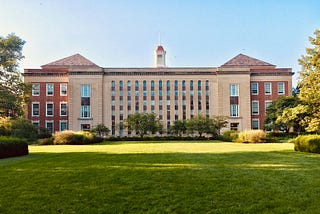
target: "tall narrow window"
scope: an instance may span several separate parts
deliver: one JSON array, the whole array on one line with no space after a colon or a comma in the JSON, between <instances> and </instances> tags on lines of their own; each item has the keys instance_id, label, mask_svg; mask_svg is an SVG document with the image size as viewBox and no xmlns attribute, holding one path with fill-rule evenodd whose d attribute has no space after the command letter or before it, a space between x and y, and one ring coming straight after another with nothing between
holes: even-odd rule
<instances>
[{"instance_id":1,"label":"tall narrow window","mask_svg":"<svg viewBox=\"0 0 320 214\"><path fill-rule=\"evenodd\" d=\"M54 94L54 84L52 83L47 83L46 86L46 95L49 96L53 96Z\"/></svg>"},{"instance_id":2,"label":"tall narrow window","mask_svg":"<svg viewBox=\"0 0 320 214\"><path fill-rule=\"evenodd\" d=\"M269 82L265 82L264 85L265 95L271 95L272 94L271 83Z\"/></svg>"},{"instance_id":3,"label":"tall narrow window","mask_svg":"<svg viewBox=\"0 0 320 214\"><path fill-rule=\"evenodd\" d=\"M54 125L53 121L46 121L45 124L46 129L51 133L55 132L54 131Z\"/></svg>"},{"instance_id":4,"label":"tall narrow window","mask_svg":"<svg viewBox=\"0 0 320 214\"><path fill-rule=\"evenodd\" d=\"M268 107L272 105L272 101L265 101L265 113L267 111Z\"/></svg>"},{"instance_id":5,"label":"tall narrow window","mask_svg":"<svg viewBox=\"0 0 320 214\"><path fill-rule=\"evenodd\" d=\"M252 115L259 115L259 101L252 101L251 105L251 109Z\"/></svg>"},{"instance_id":6,"label":"tall narrow window","mask_svg":"<svg viewBox=\"0 0 320 214\"><path fill-rule=\"evenodd\" d=\"M279 82L278 85L278 94L280 95L284 95L285 93L285 86L284 82Z\"/></svg>"},{"instance_id":7,"label":"tall narrow window","mask_svg":"<svg viewBox=\"0 0 320 214\"><path fill-rule=\"evenodd\" d=\"M60 105L60 116L67 116L67 103L65 102L61 102Z\"/></svg>"},{"instance_id":8,"label":"tall narrow window","mask_svg":"<svg viewBox=\"0 0 320 214\"><path fill-rule=\"evenodd\" d=\"M47 102L46 105L46 116L54 116L54 106L53 102Z\"/></svg>"},{"instance_id":9,"label":"tall narrow window","mask_svg":"<svg viewBox=\"0 0 320 214\"><path fill-rule=\"evenodd\" d=\"M33 84L32 85L32 96L39 96L40 94L40 84L39 83L35 83Z\"/></svg>"},{"instance_id":10,"label":"tall narrow window","mask_svg":"<svg viewBox=\"0 0 320 214\"><path fill-rule=\"evenodd\" d=\"M81 113L80 117L83 118L90 118L91 116L91 107L90 100L91 92L90 94L91 89L90 85L84 84L85 85L81 85Z\"/></svg>"},{"instance_id":11,"label":"tall narrow window","mask_svg":"<svg viewBox=\"0 0 320 214\"><path fill-rule=\"evenodd\" d=\"M138 113L139 111L139 81L135 81L135 112Z\"/></svg>"},{"instance_id":12,"label":"tall narrow window","mask_svg":"<svg viewBox=\"0 0 320 214\"><path fill-rule=\"evenodd\" d=\"M202 83L199 79L198 84L198 114L202 114Z\"/></svg>"},{"instance_id":13,"label":"tall narrow window","mask_svg":"<svg viewBox=\"0 0 320 214\"><path fill-rule=\"evenodd\" d=\"M235 97L235 96L239 96L239 85L237 84L231 84L230 87L230 96Z\"/></svg>"},{"instance_id":14,"label":"tall narrow window","mask_svg":"<svg viewBox=\"0 0 320 214\"><path fill-rule=\"evenodd\" d=\"M259 119L252 119L252 124L251 125L252 127L250 128L255 129L259 129L260 127L259 123Z\"/></svg>"},{"instance_id":15,"label":"tall narrow window","mask_svg":"<svg viewBox=\"0 0 320 214\"><path fill-rule=\"evenodd\" d=\"M239 115L239 105L235 104L231 104L230 107L230 116L233 117L238 117Z\"/></svg>"},{"instance_id":16,"label":"tall narrow window","mask_svg":"<svg viewBox=\"0 0 320 214\"><path fill-rule=\"evenodd\" d=\"M40 114L40 103L38 102L33 102L32 105L32 116L34 116L38 117Z\"/></svg>"},{"instance_id":17,"label":"tall narrow window","mask_svg":"<svg viewBox=\"0 0 320 214\"><path fill-rule=\"evenodd\" d=\"M60 96L67 96L67 83L61 83L60 86Z\"/></svg>"},{"instance_id":18,"label":"tall narrow window","mask_svg":"<svg viewBox=\"0 0 320 214\"><path fill-rule=\"evenodd\" d=\"M209 82L207 79L205 85L206 83L206 116L209 117L209 107L210 109L209 104Z\"/></svg>"},{"instance_id":19,"label":"tall narrow window","mask_svg":"<svg viewBox=\"0 0 320 214\"><path fill-rule=\"evenodd\" d=\"M258 95L258 83L256 82L252 82L251 85L251 94L254 95Z\"/></svg>"}]
</instances>

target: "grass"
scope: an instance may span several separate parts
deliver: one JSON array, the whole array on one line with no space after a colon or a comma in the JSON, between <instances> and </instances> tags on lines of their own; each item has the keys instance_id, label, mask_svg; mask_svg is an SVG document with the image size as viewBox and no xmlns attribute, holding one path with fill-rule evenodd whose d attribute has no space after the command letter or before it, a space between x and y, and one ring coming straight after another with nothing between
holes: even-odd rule
<instances>
[{"instance_id":1,"label":"grass","mask_svg":"<svg viewBox=\"0 0 320 214\"><path fill-rule=\"evenodd\" d=\"M315 213L319 213L320 181L320 155L294 152L292 144L249 144L180 142L174 143L170 142L156 143L121 142L113 144L81 146L29 146L30 155L24 157L4 159L0 160L0 213Z\"/></svg>"}]
</instances>

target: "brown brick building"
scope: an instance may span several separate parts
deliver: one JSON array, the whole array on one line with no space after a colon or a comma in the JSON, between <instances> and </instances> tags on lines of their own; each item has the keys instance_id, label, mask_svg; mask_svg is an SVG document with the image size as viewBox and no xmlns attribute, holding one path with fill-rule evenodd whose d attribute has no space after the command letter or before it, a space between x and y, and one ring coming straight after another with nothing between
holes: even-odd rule
<instances>
[{"instance_id":1,"label":"brown brick building","mask_svg":"<svg viewBox=\"0 0 320 214\"><path fill-rule=\"evenodd\" d=\"M106 68L100 67L78 54L41 66L41 69L25 69L25 82L33 83L32 100L28 106L28 117L35 124L49 128L52 132L66 129L77 130L84 130L89 129L102 122L112 130L112 135L118 136L125 136L133 134L124 129L122 125L124 120L131 114L138 112L153 112L157 114L167 130L175 120L186 120L198 114L209 116L223 115L228 117L228 129L234 129L241 130L262 128L266 108L276 97L291 95L292 81L292 72L290 68L278 68L274 65L240 54L219 67L177 67L167 67L165 63L166 52L162 46L157 46L155 53L155 67L147 68Z\"/></svg>"}]
</instances>

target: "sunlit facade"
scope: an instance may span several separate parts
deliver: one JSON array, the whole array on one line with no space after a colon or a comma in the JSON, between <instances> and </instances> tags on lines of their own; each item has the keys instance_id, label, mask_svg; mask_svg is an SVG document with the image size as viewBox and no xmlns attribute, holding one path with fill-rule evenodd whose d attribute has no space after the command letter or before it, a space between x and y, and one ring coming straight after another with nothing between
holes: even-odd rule
<instances>
[{"instance_id":1,"label":"sunlit facade","mask_svg":"<svg viewBox=\"0 0 320 214\"><path fill-rule=\"evenodd\" d=\"M240 54L219 67L167 67L165 63L166 52L162 46L158 46L155 51L155 67L145 68L105 68L98 66L82 56L78 54L41 66L41 69L24 69L25 81L33 85L31 100L28 106L28 117L36 125L47 127L53 132L67 129L76 130L89 130L101 122L109 127L113 136L129 136L134 134L124 129L123 122L129 115L138 112L152 112L156 114L164 125L164 129L168 130L175 120L186 120L200 114L210 117L222 115L228 117L228 129L242 130L263 128L266 108L272 101L280 96L286 96L291 94L292 82L292 72L290 68L280 68L265 62Z\"/></svg>"}]
</instances>

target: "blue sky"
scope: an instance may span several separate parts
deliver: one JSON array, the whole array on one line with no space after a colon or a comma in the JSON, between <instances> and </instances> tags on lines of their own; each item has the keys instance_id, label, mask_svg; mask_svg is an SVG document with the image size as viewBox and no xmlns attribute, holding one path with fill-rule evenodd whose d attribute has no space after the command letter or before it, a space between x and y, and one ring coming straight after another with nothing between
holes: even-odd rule
<instances>
[{"instance_id":1,"label":"blue sky","mask_svg":"<svg viewBox=\"0 0 320 214\"><path fill-rule=\"evenodd\" d=\"M161 33L161 42L167 52L167 64L171 67L195 67L219 66L238 54L242 53L282 67L291 67L295 73L301 70L297 60L305 52L305 48L309 46L308 36L313 36L314 29L320 28L320 0L314 0L179 0L136 0L14 0L0 0L0 35L4 36L13 32L26 41L23 51L25 58L21 64L22 68L37 68L42 65L77 53L81 54L102 67L153 67L153 52L158 42L158 34Z\"/></svg>"}]
</instances>

